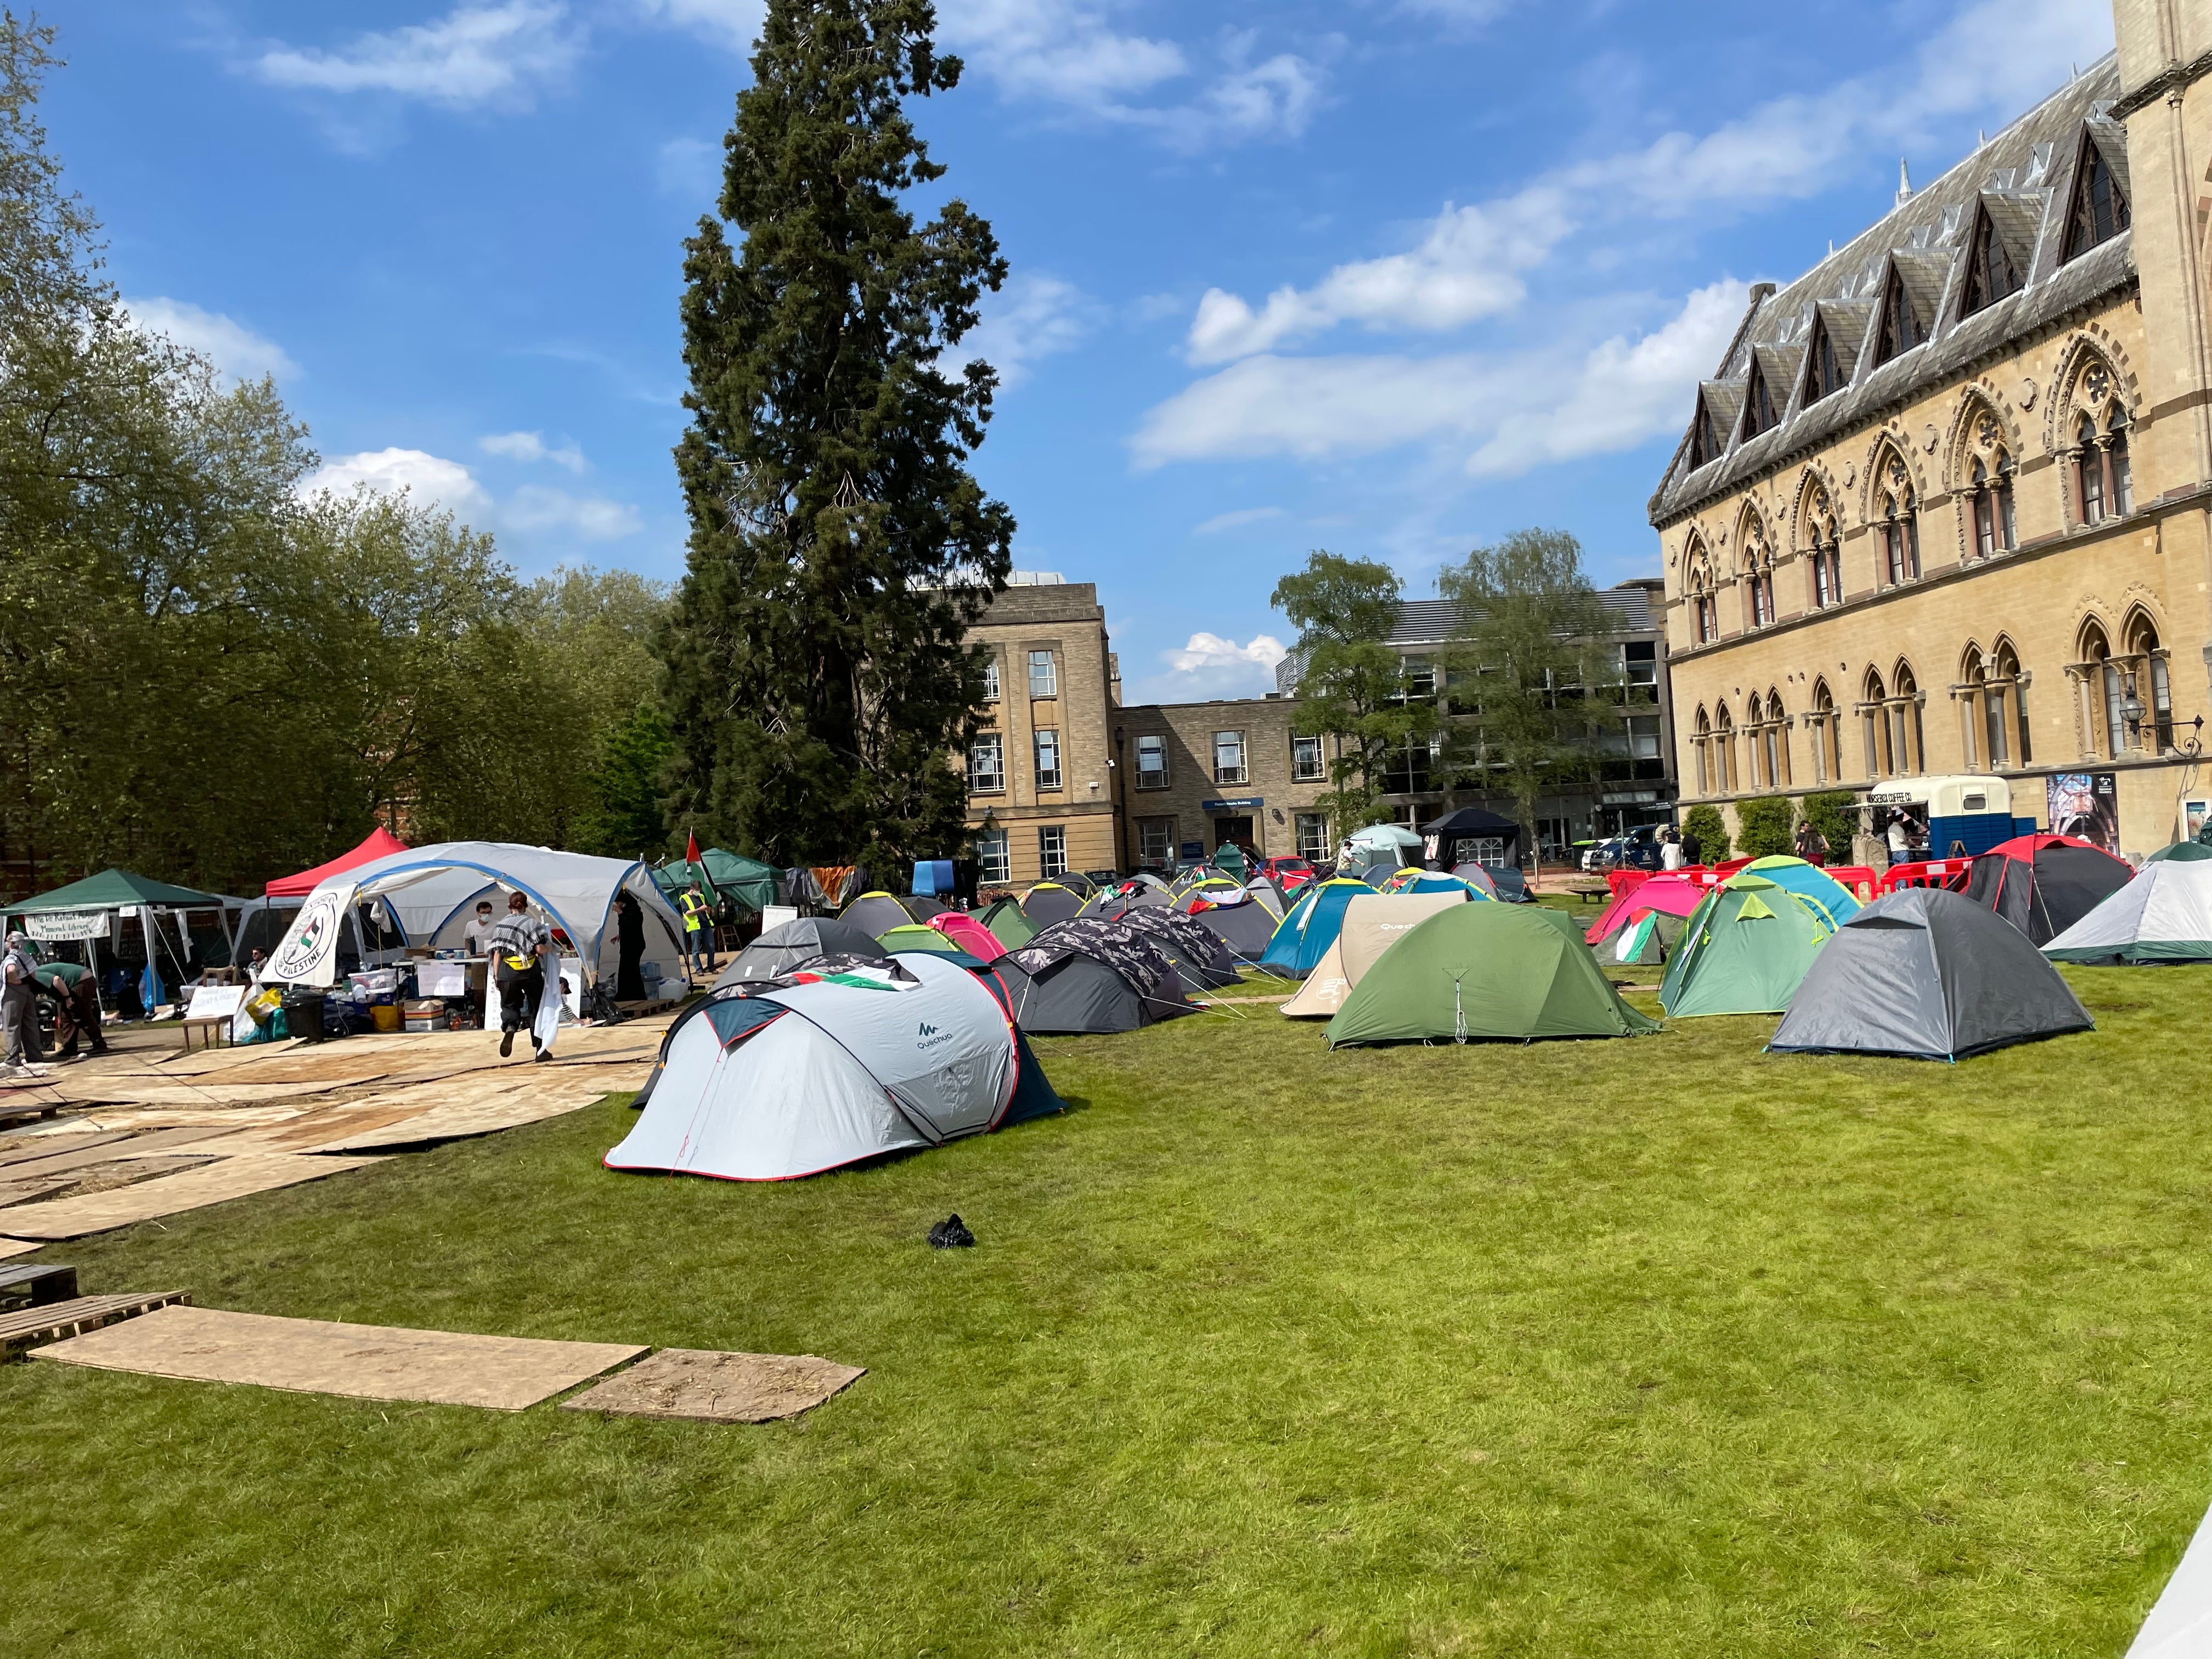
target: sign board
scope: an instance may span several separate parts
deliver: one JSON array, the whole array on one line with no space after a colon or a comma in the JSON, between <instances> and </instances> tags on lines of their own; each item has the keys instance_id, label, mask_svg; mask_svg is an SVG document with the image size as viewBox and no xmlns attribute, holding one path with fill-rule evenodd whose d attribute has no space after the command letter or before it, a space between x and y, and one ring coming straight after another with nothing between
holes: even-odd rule
<instances>
[{"instance_id":1,"label":"sign board","mask_svg":"<svg viewBox=\"0 0 2212 1659\"><path fill-rule=\"evenodd\" d=\"M1181 857L1186 860L1200 860L1206 855L1203 841L1187 841L1181 843Z\"/></svg>"},{"instance_id":2,"label":"sign board","mask_svg":"<svg viewBox=\"0 0 2212 1659\"><path fill-rule=\"evenodd\" d=\"M1248 797L1207 799L1200 803L1202 810L1208 812L1241 812L1256 811L1264 805L1264 797Z\"/></svg>"},{"instance_id":3,"label":"sign board","mask_svg":"<svg viewBox=\"0 0 2212 1659\"><path fill-rule=\"evenodd\" d=\"M762 928L763 932L799 919L798 907L781 904L771 904L763 907L761 912Z\"/></svg>"},{"instance_id":4,"label":"sign board","mask_svg":"<svg viewBox=\"0 0 2212 1659\"><path fill-rule=\"evenodd\" d=\"M2117 856L2118 852L2116 773L2061 773L2047 778L2049 825L2051 832L2085 840Z\"/></svg>"},{"instance_id":5,"label":"sign board","mask_svg":"<svg viewBox=\"0 0 2212 1659\"><path fill-rule=\"evenodd\" d=\"M103 911L64 912L30 915L23 919L25 932L33 939L44 941L83 940L106 937L110 932L109 913Z\"/></svg>"},{"instance_id":6,"label":"sign board","mask_svg":"<svg viewBox=\"0 0 2212 1659\"><path fill-rule=\"evenodd\" d=\"M244 986L204 985L194 988L185 1017L188 1019L233 1019L238 1014L251 988Z\"/></svg>"},{"instance_id":7,"label":"sign board","mask_svg":"<svg viewBox=\"0 0 2212 1659\"><path fill-rule=\"evenodd\" d=\"M2185 800L2183 812L2183 839L2195 841L2205 827L2208 818L2212 818L2212 801L2200 799Z\"/></svg>"},{"instance_id":8,"label":"sign board","mask_svg":"<svg viewBox=\"0 0 2212 1659\"><path fill-rule=\"evenodd\" d=\"M423 998L459 998L468 994L468 963L463 961L432 959L416 962L416 968L417 994Z\"/></svg>"}]
</instances>

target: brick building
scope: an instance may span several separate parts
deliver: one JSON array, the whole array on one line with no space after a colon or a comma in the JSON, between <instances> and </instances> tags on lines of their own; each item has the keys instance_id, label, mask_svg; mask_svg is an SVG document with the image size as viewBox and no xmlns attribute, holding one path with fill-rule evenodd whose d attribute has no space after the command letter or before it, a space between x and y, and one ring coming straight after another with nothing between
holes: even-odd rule
<instances>
[{"instance_id":1,"label":"brick building","mask_svg":"<svg viewBox=\"0 0 2212 1659\"><path fill-rule=\"evenodd\" d=\"M1208 854L1225 842L1234 842L1268 857L1296 854L1319 860L1332 856L1331 825L1314 803L1329 787L1322 739L1292 733L1296 700L1271 697L1125 708L1115 715L1115 747L1124 776L1125 845L1133 866L1158 867Z\"/></svg>"}]
</instances>

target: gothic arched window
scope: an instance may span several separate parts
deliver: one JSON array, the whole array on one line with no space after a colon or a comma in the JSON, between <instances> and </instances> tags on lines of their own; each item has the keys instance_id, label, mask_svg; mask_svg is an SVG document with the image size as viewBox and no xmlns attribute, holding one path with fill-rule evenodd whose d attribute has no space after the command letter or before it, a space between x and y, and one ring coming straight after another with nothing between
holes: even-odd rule
<instances>
[{"instance_id":1,"label":"gothic arched window","mask_svg":"<svg viewBox=\"0 0 2212 1659\"><path fill-rule=\"evenodd\" d=\"M1814 609L1824 609L1839 603L1842 598L1838 538L1835 515L1825 489L1817 484L1808 493L1802 518L1802 535L1809 553L1812 589L1811 602Z\"/></svg>"},{"instance_id":2,"label":"gothic arched window","mask_svg":"<svg viewBox=\"0 0 2212 1659\"><path fill-rule=\"evenodd\" d=\"M1816 785L1842 775L1834 698L1824 678L1814 684L1807 724Z\"/></svg>"},{"instance_id":3,"label":"gothic arched window","mask_svg":"<svg viewBox=\"0 0 2212 1659\"><path fill-rule=\"evenodd\" d=\"M1918 579L1920 573L1920 553L1917 534L1916 501L1909 474L1902 459L1893 451L1888 455L1876 483L1878 510L1881 514L1880 532L1885 550L1887 580L1892 586Z\"/></svg>"},{"instance_id":4,"label":"gothic arched window","mask_svg":"<svg viewBox=\"0 0 2212 1659\"><path fill-rule=\"evenodd\" d=\"M1886 717L1887 692L1879 673L1869 668L1863 684L1860 712L1867 775L1870 777L1889 776L1893 769L1888 727Z\"/></svg>"},{"instance_id":5,"label":"gothic arched window","mask_svg":"<svg viewBox=\"0 0 2212 1659\"><path fill-rule=\"evenodd\" d=\"M1754 352L1747 383L1742 431L1746 441L1778 425L1778 417L1761 363Z\"/></svg>"},{"instance_id":6,"label":"gothic arched window","mask_svg":"<svg viewBox=\"0 0 2212 1659\"><path fill-rule=\"evenodd\" d=\"M1838 358L1832 336L1823 318L1816 313L1809 345L1806 403L1811 404L1840 391L1847 382L1847 372Z\"/></svg>"},{"instance_id":7,"label":"gothic arched window","mask_svg":"<svg viewBox=\"0 0 2212 1659\"><path fill-rule=\"evenodd\" d=\"M1748 590L1749 625L1753 629L1769 627L1776 619L1773 589L1771 554L1763 531L1753 520L1745 524L1741 538L1743 570Z\"/></svg>"},{"instance_id":8,"label":"gothic arched window","mask_svg":"<svg viewBox=\"0 0 2212 1659\"><path fill-rule=\"evenodd\" d=\"M2092 526L2111 517L2124 516L2133 511L2131 460L2129 442L2130 422L2111 371L2101 360L2091 361L2076 383L2073 406L2079 410L2070 453L2075 475L2075 504L2081 524Z\"/></svg>"},{"instance_id":9,"label":"gothic arched window","mask_svg":"<svg viewBox=\"0 0 2212 1659\"><path fill-rule=\"evenodd\" d=\"M1976 451L1972 470L1974 546L1977 556L1984 559L2017 546L2013 490L2016 469L2003 441L2003 431L1994 415L1984 409L1976 420L1972 441Z\"/></svg>"},{"instance_id":10,"label":"gothic arched window","mask_svg":"<svg viewBox=\"0 0 2212 1659\"><path fill-rule=\"evenodd\" d=\"M2095 142L2085 131L2076 170L2076 179L2063 257L2069 261L2130 228L2130 214L2127 198Z\"/></svg>"}]
</instances>

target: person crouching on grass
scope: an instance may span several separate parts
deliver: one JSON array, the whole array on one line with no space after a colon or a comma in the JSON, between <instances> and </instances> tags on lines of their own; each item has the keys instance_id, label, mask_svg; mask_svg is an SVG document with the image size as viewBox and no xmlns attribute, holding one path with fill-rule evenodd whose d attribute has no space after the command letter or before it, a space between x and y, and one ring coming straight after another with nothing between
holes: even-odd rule
<instances>
[{"instance_id":1,"label":"person crouching on grass","mask_svg":"<svg viewBox=\"0 0 2212 1659\"><path fill-rule=\"evenodd\" d=\"M547 982L544 959L553 948L550 925L528 915L528 898L517 891L507 898L507 914L490 933L495 979L501 999L502 1037L499 1053L503 1059L512 1054L514 1035L519 1029L529 1029L536 1060L549 1060L534 1030Z\"/></svg>"}]
</instances>

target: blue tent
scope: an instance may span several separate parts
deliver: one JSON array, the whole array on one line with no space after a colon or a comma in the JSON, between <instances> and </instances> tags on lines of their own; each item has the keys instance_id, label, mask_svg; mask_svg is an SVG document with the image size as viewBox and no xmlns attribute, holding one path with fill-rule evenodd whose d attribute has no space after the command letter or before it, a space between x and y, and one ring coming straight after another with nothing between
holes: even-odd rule
<instances>
[{"instance_id":1,"label":"blue tent","mask_svg":"<svg viewBox=\"0 0 2212 1659\"><path fill-rule=\"evenodd\" d=\"M1258 966L1263 970L1285 977L1304 979L1318 965L1340 933L1346 908L1352 899L1375 890L1364 881L1334 878L1308 890L1278 927Z\"/></svg>"},{"instance_id":2,"label":"blue tent","mask_svg":"<svg viewBox=\"0 0 2212 1659\"><path fill-rule=\"evenodd\" d=\"M1407 869L1398 872L1385 890L1395 894L1463 893L1474 900L1496 902L1494 891L1480 887L1455 875L1437 871Z\"/></svg>"},{"instance_id":3,"label":"blue tent","mask_svg":"<svg viewBox=\"0 0 2212 1659\"><path fill-rule=\"evenodd\" d=\"M1863 908L1852 892L1825 871L1794 856L1778 855L1756 859L1743 868L1809 902L1826 917L1832 931L1843 926Z\"/></svg>"}]
</instances>

